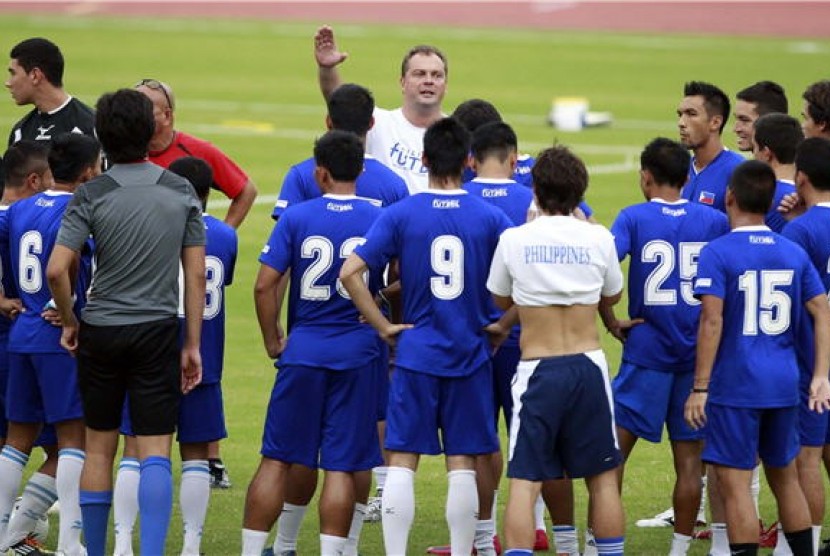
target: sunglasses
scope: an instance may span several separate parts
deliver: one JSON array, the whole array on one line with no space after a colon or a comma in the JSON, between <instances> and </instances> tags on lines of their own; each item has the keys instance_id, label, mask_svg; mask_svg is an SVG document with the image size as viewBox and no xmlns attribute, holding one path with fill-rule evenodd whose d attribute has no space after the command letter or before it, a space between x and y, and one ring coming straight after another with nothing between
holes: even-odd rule
<instances>
[{"instance_id":1,"label":"sunglasses","mask_svg":"<svg viewBox=\"0 0 830 556\"><path fill-rule=\"evenodd\" d=\"M154 79L149 79L145 78L138 82L133 88L144 86L152 90L156 90L161 91L165 98L167 102L169 109L172 111L174 108L173 104L165 86L158 80Z\"/></svg>"}]
</instances>

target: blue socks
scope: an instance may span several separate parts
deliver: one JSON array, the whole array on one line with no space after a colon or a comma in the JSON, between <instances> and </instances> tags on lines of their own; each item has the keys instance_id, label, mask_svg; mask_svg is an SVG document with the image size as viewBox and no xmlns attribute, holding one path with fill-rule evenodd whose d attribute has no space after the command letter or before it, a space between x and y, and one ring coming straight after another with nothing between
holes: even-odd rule
<instances>
[{"instance_id":1,"label":"blue socks","mask_svg":"<svg viewBox=\"0 0 830 556\"><path fill-rule=\"evenodd\" d=\"M161 555L165 553L164 548L172 511L173 485L170 459L158 456L151 456L141 462L139 489L140 541L140 553L148 555Z\"/></svg>"},{"instance_id":2,"label":"blue socks","mask_svg":"<svg viewBox=\"0 0 830 556\"><path fill-rule=\"evenodd\" d=\"M107 529L110 508L112 504L112 491L88 491L80 490L79 499L83 521L83 530L88 556L105 556L106 551Z\"/></svg>"}]
</instances>

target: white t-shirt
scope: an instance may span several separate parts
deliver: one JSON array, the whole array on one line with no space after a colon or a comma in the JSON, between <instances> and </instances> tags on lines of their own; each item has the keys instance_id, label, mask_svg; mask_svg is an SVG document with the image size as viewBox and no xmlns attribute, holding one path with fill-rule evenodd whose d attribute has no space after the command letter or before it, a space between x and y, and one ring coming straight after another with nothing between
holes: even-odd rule
<instances>
[{"instance_id":1,"label":"white t-shirt","mask_svg":"<svg viewBox=\"0 0 830 556\"><path fill-rule=\"evenodd\" d=\"M374 126L368 131L366 146L366 152L394 171L404 179L410 194L426 190L428 186L428 179L427 168L422 165L423 139L426 128L414 126L404 117L401 107L392 111L375 107L373 115L374 119Z\"/></svg>"},{"instance_id":2,"label":"white t-shirt","mask_svg":"<svg viewBox=\"0 0 830 556\"><path fill-rule=\"evenodd\" d=\"M487 287L492 293L504 297L510 296L517 305L535 307L554 305L595 304L602 296L613 296L623 289L623 278L612 234L601 225L589 223L570 216L550 216L542 215L531 222L505 231L501 237L492 261Z\"/></svg>"}]
</instances>

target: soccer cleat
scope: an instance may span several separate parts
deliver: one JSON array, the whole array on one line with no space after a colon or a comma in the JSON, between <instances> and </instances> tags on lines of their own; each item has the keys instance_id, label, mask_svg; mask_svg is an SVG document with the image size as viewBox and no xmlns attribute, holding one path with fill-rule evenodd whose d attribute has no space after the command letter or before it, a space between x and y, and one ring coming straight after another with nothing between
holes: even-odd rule
<instances>
[{"instance_id":1,"label":"soccer cleat","mask_svg":"<svg viewBox=\"0 0 830 556\"><path fill-rule=\"evenodd\" d=\"M31 536L27 536L26 538L9 547L8 551L6 553L7 556L43 556L54 555L55 553L45 549L45 547Z\"/></svg>"},{"instance_id":2,"label":"soccer cleat","mask_svg":"<svg viewBox=\"0 0 830 556\"><path fill-rule=\"evenodd\" d=\"M227 489L232 488L227 469L221 459L211 459L209 462L210 484L211 488Z\"/></svg>"},{"instance_id":3,"label":"soccer cleat","mask_svg":"<svg viewBox=\"0 0 830 556\"><path fill-rule=\"evenodd\" d=\"M692 536L692 540L707 540L711 539L712 534L711 530L707 528L708 529L704 529L697 531L695 531Z\"/></svg>"},{"instance_id":4,"label":"soccer cleat","mask_svg":"<svg viewBox=\"0 0 830 556\"><path fill-rule=\"evenodd\" d=\"M370 497L367 503L364 518L364 522L377 522L381 521L382 515L382 499L380 495L375 497Z\"/></svg>"},{"instance_id":5,"label":"soccer cleat","mask_svg":"<svg viewBox=\"0 0 830 556\"><path fill-rule=\"evenodd\" d=\"M641 519L636 522L637 527L651 528L652 527L674 527L674 513L673 508L669 508L669 509L658 514L651 518Z\"/></svg>"},{"instance_id":6,"label":"soccer cleat","mask_svg":"<svg viewBox=\"0 0 830 556\"><path fill-rule=\"evenodd\" d=\"M821 542L823 543L818 552L818 556L830 556L830 539L825 539Z\"/></svg>"},{"instance_id":7,"label":"soccer cleat","mask_svg":"<svg viewBox=\"0 0 830 556\"><path fill-rule=\"evenodd\" d=\"M778 531L777 527L779 522L774 522L770 527L765 529L762 522L759 519L759 548L773 548L777 545Z\"/></svg>"},{"instance_id":8,"label":"soccer cleat","mask_svg":"<svg viewBox=\"0 0 830 556\"><path fill-rule=\"evenodd\" d=\"M498 535L494 535L493 540L494 549L495 549L497 555L501 555L502 553L502 548L499 537Z\"/></svg>"},{"instance_id":9,"label":"soccer cleat","mask_svg":"<svg viewBox=\"0 0 830 556\"><path fill-rule=\"evenodd\" d=\"M546 531L543 529L537 529L535 532L535 540L533 550L536 551L549 551L549 542Z\"/></svg>"}]
</instances>

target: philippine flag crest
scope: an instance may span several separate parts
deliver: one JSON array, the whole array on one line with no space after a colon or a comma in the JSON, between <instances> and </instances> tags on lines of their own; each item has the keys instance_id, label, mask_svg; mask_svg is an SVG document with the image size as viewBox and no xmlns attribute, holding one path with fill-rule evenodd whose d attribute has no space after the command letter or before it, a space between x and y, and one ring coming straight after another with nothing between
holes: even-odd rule
<instances>
[{"instance_id":1,"label":"philippine flag crest","mask_svg":"<svg viewBox=\"0 0 830 556\"><path fill-rule=\"evenodd\" d=\"M701 191L699 195L698 202L704 204L711 206L714 205L715 199L715 194L711 192L705 191Z\"/></svg>"}]
</instances>

